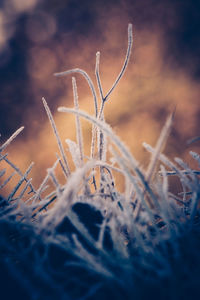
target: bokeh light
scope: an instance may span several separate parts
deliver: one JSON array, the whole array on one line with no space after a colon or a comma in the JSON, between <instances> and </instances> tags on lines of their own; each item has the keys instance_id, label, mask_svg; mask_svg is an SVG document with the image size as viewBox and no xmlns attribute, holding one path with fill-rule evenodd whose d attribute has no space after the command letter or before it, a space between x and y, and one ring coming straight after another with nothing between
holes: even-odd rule
<instances>
[{"instance_id":1,"label":"bokeh light","mask_svg":"<svg viewBox=\"0 0 200 300\"><path fill-rule=\"evenodd\" d=\"M194 51L189 62L189 53L182 54L187 64L181 64L181 58L176 59L177 51L174 44L170 42L180 26L182 15L178 15L176 0L172 6L170 1L160 4L156 4L155 9L145 1L119 1L106 4L103 0L101 5L95 0L92 5L87 1L81 3L77 1L40 1L11 0L4 1L0 11L0 64L2 70L0 95L1 99L2 114L0 131L4 140L21 125L25 125L25 130L9 148L9 155L24 171L31 160L36 162L32 172L33 181L37 186L45 175L47 167L53 164L57 147L53 134L42 104L41 97L45 97L53 113L63 141L67 138L75 139L75 130L74 116L63 115L55 111L59 105L73 107L71 77L59 78L54 77L53 73L76 67L84 68L94 81L95 55L100 49L101 55L100 69L104 93L109 89L120 70L125 56L127 43L127 27L129 22L133 23L134 33L134 45L128 69L118 86L106 104L105 111L106 120L129 147L134 155L144 167L147 165L149 156L142 147L143 141L154 145L169 113L176 109L174 125L165 151L170 157L179 156L191 162L187 152L192 148L197 149L198 143L187 147L187 140L199 134L199 80L196 67L196 58ZM86 82L81 76L77 75L77 80L80 104L80 108L93 114L93 106L92 97ZM84 121L85 153L89 154L90 126ZM180 42L180 35L176 35L178 43Z\"/></svg>"}]
</instances>

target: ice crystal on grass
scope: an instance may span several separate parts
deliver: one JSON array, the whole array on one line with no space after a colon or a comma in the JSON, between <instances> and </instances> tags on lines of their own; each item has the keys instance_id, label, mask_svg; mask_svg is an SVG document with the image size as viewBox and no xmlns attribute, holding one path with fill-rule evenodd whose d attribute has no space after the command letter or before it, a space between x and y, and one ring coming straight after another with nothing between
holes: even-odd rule
<instances>
[{"instance_id":1,"label":"ice crystal on grass","mask_svg":"<svg viewBox=\"0 0 200 300\"><path fill-rule=\"evenodd\" d=\"M100 101L98 99L94 83L86 72L78 68L55 74L59 76L69 75L79 72L87 81L92 93L94 104L94 116L79 110L77 86L75 77L71 77L74 99L74 109L63 107L57 108L60 113L74 113L76 120L76 142L65 139L69 150L66 154L48 104L43 97L43 103L58 144L60 155L56 154L58 160L47 170L47 174L37 190L32 184L29 174L34 164L30 164L24 174L8 157L4 152L23 127L16 131L0 148L0 161L13 170L9 176L6 168L0 169L0 177L2 181L0 188L3 189L14 176L20 177L7 198L0 197L0 299L11 299L13 296L18 299L91 299L144 299L150 298L161 299L192 299L195 293L199 293L198 281L200 277L200 214L199 207L200 193L199 170L193 170L179 158L171 160L162 153L172 126L174 114L170 115L164 125L155 148L145 143L142 145L150 152L151 158L147 170L143 170L126 146L105 121L104 112L105 105L124 73L129 61L133 41L132 34L132 25L128 25L128 49L122 69L108 92L104 95L100 74L100 51L96 55L96 64L95 71ZM92 124L91 157L85 156L81 124L82 117ZM183 191L177 195L171 191L168 181L169 176L175 176L179 178ZM124 193L119 191L115 183L115 172L121 173L125 183ZM62 171L65 184L60 183L56 171L58 166ZM199 165L200 157L196 152L189 152ZM70 170L68 163L70 154L75 167ZM108 162L107 157L112 157Z\"/></svg>"}]
</instances>

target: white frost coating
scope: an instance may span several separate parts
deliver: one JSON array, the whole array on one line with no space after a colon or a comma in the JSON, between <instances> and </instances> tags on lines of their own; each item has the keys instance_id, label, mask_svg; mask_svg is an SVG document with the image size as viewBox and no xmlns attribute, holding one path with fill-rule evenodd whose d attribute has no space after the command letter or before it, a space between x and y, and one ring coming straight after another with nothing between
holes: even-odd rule
<instances>
[{"instance_id":1,"label":"white frost coating","mask_svg":"<svg viewBox=\"0 0 200 300\"><path fill-rule=\"evenodd\" d=\"M100 57L100 53L99 50L96 54L96 60L95 73L98 87L102 103L104 100L103 91L101 81L99 71Z\"/></svg>"},{"instance_id":2,"label":"white frost coating","mask_svg":"<svg viewBox=\"0 0 200 300\"><path fill-rule=\"evenodd\" d=\"M0 151L1 153L4 149L5 151L5 149L17 136L24 128L24 126L21 127L13 133L9 139L0 147Z\"/></svg>"},{"instance_id":3,"label":"white frost coating","mask_svg":"<svg viewBox=\"0 0 200 300\"><path fill-rule=\"evenodd\" d=\"M124 74L126 69L127 68L131 53L131 51L133 43L133 37L132 28L132 24L129 24L128 27L128 46L126 55L124 63L120 72L113 85L106 95L104 99L104 101L106 100L115 88L120 80Z\"/></svg>"},{"instance_id":4,"label":"white frost coating","mask_svg":"<svg viewBox=\"0 0 200 300\"><path fill-rule=\"evenodd\" d=\"M138 163L133 157L127 148L122 142L114 133L110 126L106 123L99 120L93 117L82 111L78 111L78 113L76 110L64 107L59 107L58 110L60 112L71 113L79 115L89 121L94 124L106 133L107 135L118 148L124 156L125 158L130 159L130 164L133 169L138 169L139 171L138 164Z\"/></svg>"},{"instance_id":5,"label":"white frost coating","mask_svg":"<svg viewBox=\"0 0 200 300\"><path fill-rule=\"evenodd\" d=\"M83 164L84 151L83 148L83 139L81 127L80 119L79 115L76 115L76 133L77 143L79 147L79 153L81 164ZM74 106L77 111L79 111L78 93L77 90L76 80L73 76L72 78L73 93L74 99Z\"/></svg>"},{"instance_id":6,"label":"white frost coating","mask_svg":"<svg viewBox=\"0 0 200 300\"><path fill-rule=\"evenodd\" d=\"M82 75L86 80L87 81L90 88L92 92L94 101L95 115L96 117L98 114L98 106L96 92L94 85L89 75L84 70L77 68L69 70L62 72L53 74L56 76L63 76L75 73L78 73Z\"/></svg>"},{"instance_id":7,"label":"white frost coating","mask_svg":"<svg viewBox=\"0 0 200 300\"><path fill-rule=\"evenodd\" d=\"M152 155L151 158L151 160L146 172L146 179L149 183L150 182L152 178L155 171L156 165L157 164L160 153L163 151L165 145L171 129L174 117L174 113L172 113L167 119L165 125L162 130L159 138L156 144L155 150Z\"/></svg>"},{"instance_id":8,"label":"white frost coating","mask_svg":"<svg viewBox=\"0 0 200 300\"><path fill-rule=\"evenodd\" d=\"M94 162L88 162L81 168L77 168L75 172L71 174L67 183L63 188L64 188L63 194L62 194L56 202L53 208L49 209L48 214L44 221L44 226L51 226L52 224L53 227L60 223L62 219L66 216L69 210L69 209L76 199L78 192L80 189L82 184L83 184L86 173L94 166Z\"/></svg>"},{"instance_id":9,"label":"white frost coating","mask_svg":"<svg viewBox=\"0 0 200 300\"><path fill-rule=\"evenodd\" d=\"M80 154L80 150L78 146L75 142L68 139L65 140L65 141L68 145L70 153L72 157L74 164L77 168L80 168L81 166Z\"/></svg>"},{"instance_id":10,"label":"white frost coating","mask_svg":"<svg viewBox=\"0 0 200 300\"><path fill-rule=\"evenodd\" d=\"M61 155L62 158L66 169L66 172L68 176L70 175L70 171L66 157L62 143L57 130L56 125L54 121L53 117L49 108L46 101L43 96L42 100L50 122L56 138L57 142Z\"/></svg>"}]
</instances>

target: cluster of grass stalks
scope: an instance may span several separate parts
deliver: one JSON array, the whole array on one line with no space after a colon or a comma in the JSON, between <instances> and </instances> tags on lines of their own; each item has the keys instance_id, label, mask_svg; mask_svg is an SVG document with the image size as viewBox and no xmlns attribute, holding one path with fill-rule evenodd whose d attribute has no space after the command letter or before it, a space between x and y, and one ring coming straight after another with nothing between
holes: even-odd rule
<instances>
[{"instance_id":1,"label":"cluster of grass stalks","mask_svg":"<svg viewBox=\"0 0 200 300\"><path fill-rule=\"evenodd\" d=\"M95 71L99 97L90 76L82 69L74 69L54 75L63 76L78 72L86 79L91 90L94 102L94 116L89 115L79 109L76 79L72 76L72 83L74 99L74 109L59 107L60 113L73 113L76 118L76 141L66 140L69 149L67 156L53 118L45 98L43 103L57 141L60 153L54 165L47 170L47 174L38 189L33 186L29 176L33 163L29 166L24 174L20 170L10 159L5 151L14 138L22 131L23 127L16 131L0 148L0 160L13 169L13 173L6 178L6 170L2 169L0 173L2 180L1 189L5 187L12 177L18 175L20 179L7 198L0 198L0 299L7 299L87 299L152 299L191 299L199 292L200 266L200 232L199 203L200 195L199 170L193 170L178 157L172 162L162 153L173 122L174 113L168 117L155 147L145 144L144 147L151 153L151 159L147 170L143 170L128 149L105 121L104 116L104 108L112 93L123 75L128 64L132 45L132 25L128 25L128 48L123 66L111 89L104 94L99 72L100 53L96 53L96 66ZM84 149L81 124L81 117L92 123L91 153L89 157L84 154ZM168 183L169 176L176 176L180 181L183 191L176 196L170 189ZM124 179L125 185L124 191L120 193L115 183L115 175L118 171ZM61 168L65 184L61 184L56 175L57 168ZM189 152L200 167L200 157L197 153ZM69 167L69 152L74 164L74 170ZM50 184L54 186L50 193L47 192Z\"/></svg>"}]
</instances>

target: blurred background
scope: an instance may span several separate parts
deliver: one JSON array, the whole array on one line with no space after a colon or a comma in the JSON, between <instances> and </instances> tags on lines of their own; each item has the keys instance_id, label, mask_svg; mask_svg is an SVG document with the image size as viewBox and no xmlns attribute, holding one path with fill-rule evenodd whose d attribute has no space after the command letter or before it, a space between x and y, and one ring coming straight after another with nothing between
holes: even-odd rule
<instances>
[{"instance_id":1,"label":"blurred background","mask_svg":"<svg viewBox=\"0 0 200 300\"><path fill-rule=\"evenodd\" d=\"M200 1L190 0L100 0L0 0L0 122L1 144L17 129L24 124L25 129L8 148L10 158L24 171L32 160L36 163L32 172L33 181L37 186L46 173L46 169L52 165L56 158L57 146L40 98L45 97L53 114L62 139L69 138L75 140L75 127L74 116L58 113L57 106L73 107L71 77L56 78L52 73L78 67L85 69L94 81L94 73L96 52L101 51L100 70L104 92L108 91L119 72L123 63L127 47L127 31L128 23L133 23L134 44L128 68L120 83L106 104L105 111L106 120L129 147L135 158L139 160L143 168L148 164L149 155L142 147L143 140L154 146L169 113L176 109L174 125L164 153L171 157L178 156L186 159L188 163L193 163L188 153L191 149L198 152L199 142L188 146L187 140L199 135L200 84ZM93 103L91 94L86 82L80 75L76 75L81 109L93 114ZM85 152L89 155L90 125L84 122Z\"/></svg>"}]
</instances>

